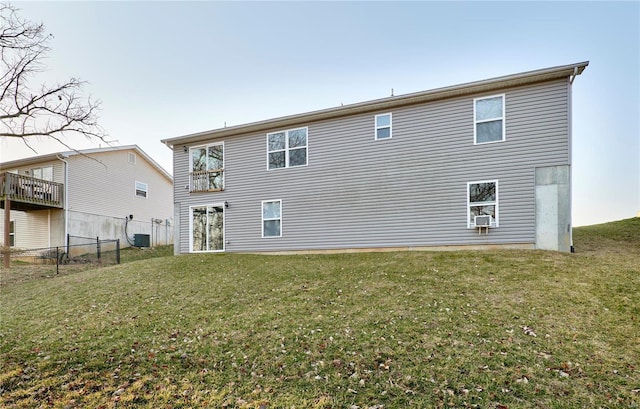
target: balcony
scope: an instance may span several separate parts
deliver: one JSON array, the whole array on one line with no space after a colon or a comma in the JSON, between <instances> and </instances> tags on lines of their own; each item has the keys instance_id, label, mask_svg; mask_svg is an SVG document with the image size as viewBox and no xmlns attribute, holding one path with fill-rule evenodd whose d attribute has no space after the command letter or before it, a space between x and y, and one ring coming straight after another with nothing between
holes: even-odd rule
<instances>
[{"instance_id":1,"label":"balcony","mask_svg":"<svg viewBox=\"0 0 640 409\"><path fill-rule=\"evenodd\" d=\"M0 173L0 207L5 209L5 202L8 198L11 202L11 210L25 211L52 208L63 208L64 204L63 198L64 184L12 173L8 172Z\"/></svg>"},{"instance_id":2,"label":"balcony","mask_svg":"<svg viewBox=\"0 0 640 409\"><path fill-rule=\"evenodd\" d=\"M199 192L212 192L224 190L224 169L216 169L190 172L190 193Z\"/></svg>"}]
</instances>

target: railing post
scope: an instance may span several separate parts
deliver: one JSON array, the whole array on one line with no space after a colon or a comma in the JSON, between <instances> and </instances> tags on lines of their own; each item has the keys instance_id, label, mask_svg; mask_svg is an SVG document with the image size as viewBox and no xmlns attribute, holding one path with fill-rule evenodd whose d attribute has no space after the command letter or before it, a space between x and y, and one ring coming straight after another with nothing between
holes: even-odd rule
<instances>
[{"instance_id":1,"label":"railing post","mask_svg":"<svg viewBox=\"0 0 640 409\"><path fill-rule=\"evenodd\" d=\"M59 248L57 245L56 250L56 275L60 274L59 273L59 262L60 256L59 252Z\"/></svg>"},{"instance_id":2,"label":"railing post","mask_svg":"<svg viewBox=\"0 0 640 409\"><path fill-rule=\"evenodd\" d=\"M98 236L96 239L96 241L97 259L100 260L101 256L100 241Z\"/></svg>"},{"instance_id":3,"label":"railing post","mask_svg":"<svg viewBox=\"0 0 640 409\"><path fill-rule=\"evenodd\" d=\"M4 221L4 246L3 248L4 252L3 259L4 268L9 268L10 266L10 219L11 201L8 195L5 198Z\"/></svg>"},{"instance_id":4,"label":"railing post","mask_svg":"<svg viewBox=\"0 0 640 409\"><path fill-rule=\"evenodd\" d=\"M117 239L116 242L116 264L120 264L120 239Z\"/></svg>"}]
</instances>

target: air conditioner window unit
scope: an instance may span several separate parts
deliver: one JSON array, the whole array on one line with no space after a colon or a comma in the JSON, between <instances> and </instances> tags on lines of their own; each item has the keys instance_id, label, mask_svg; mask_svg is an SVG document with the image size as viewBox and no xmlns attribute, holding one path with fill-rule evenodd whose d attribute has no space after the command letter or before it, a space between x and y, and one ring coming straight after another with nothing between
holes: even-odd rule
<instances>
[{"instance_id":1,"label":"air conditioner window unit","mask_svg":"<svg viewBox=\"0 0 640 409\"><path fill-rule=\"evenodd\" d=\"M474 217L474 221L475 227L491 227L493 223L493 219L491 215L478 215Z\"/></svg>"}]
</instances>

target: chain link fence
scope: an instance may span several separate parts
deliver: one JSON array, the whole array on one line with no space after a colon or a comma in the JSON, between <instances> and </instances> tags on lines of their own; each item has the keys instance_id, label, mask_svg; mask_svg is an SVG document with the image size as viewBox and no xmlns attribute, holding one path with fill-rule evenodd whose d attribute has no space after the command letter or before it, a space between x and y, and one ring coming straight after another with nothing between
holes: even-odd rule
<instances>
[{"instance_id":1,"label":"chain link fence","mask_svg":"<svg viewBox=\"0 0 640 409\"><path fill-rule=\"evenodd\" d=\"M120 239L106 240L95 238L85 238L68 236L66 246L25 249L11 249L9 254L11 270L16 273L23 271L37 274L39 271L56 274L60 274L66 270L75 271L102 266L120 264ZM7 275L3 273L3 281L7 280ZM7 257L4 252L1 257Z\"/></svg>"}]
</instances>

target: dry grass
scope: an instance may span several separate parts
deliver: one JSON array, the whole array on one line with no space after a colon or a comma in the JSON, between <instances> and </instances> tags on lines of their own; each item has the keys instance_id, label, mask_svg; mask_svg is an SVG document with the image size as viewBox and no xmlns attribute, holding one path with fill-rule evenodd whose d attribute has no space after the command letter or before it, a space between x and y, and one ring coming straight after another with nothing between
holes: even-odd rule
<instances>
[{"instance_id":1,"label":"dry grass","mask_svg":"<svg viewBox=\"0 0 640 409\"><path fill-rule=\"evenodd\" d=\"M156 258L44 280L31 280L2 287L0 342L0 405L7 407L284 408L403 408L410 407L549 408L638 407L640 398L640 326L637 318L640 314L640 232L637 218L599 227L610 232L603 239L598 228L576 229L576 254L531 251L467 252L433 253L423 252L288 256L221 254ZM628 243L611 251L606 247L621 241Z\"/></svg>"}]
</instances>

